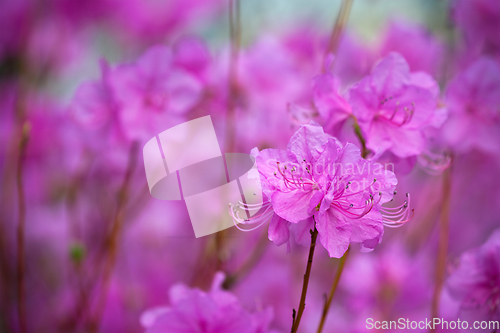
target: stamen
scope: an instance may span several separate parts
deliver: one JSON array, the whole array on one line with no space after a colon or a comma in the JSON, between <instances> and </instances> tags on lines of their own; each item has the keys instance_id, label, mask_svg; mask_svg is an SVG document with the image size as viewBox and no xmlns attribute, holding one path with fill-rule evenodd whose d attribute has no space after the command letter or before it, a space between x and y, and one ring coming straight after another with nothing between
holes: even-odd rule
<instances>
[{"instance_id":1,"label":"stamen","mask_svg":"<svg viewBox=\"0 0 500 333\"><path fill-rule=\"evenodd\" d=\"M410 209L410 194L406 193L407 200L401 205L397 207L387 208L389 207L381 207L380 210L382 214L383 218L384 225L392 228L396 228L401 226L412 219L414 215L414 209Z\"/></svg>"},{"instance_id":2,"label":"stamen","mask_svg":"<svg viewBox=\"0 0 500 333\"><path fill-rule=\"evenodd\" d=\"M270 217L274 214L271 203L268 201L261 204L247 204L239 201L237 205L229 204L229 213L232 218L235 227L242 231L246 231L245 232L254 230L258 228L268 221ZM240 218L239 210L248 212L253 211L257 211L257 213L249 218ZM251 224L255 224L259 223L258 225L252 228L248 229L241 228L238 224L248 225Z\"/></svg>"}]
</instances>

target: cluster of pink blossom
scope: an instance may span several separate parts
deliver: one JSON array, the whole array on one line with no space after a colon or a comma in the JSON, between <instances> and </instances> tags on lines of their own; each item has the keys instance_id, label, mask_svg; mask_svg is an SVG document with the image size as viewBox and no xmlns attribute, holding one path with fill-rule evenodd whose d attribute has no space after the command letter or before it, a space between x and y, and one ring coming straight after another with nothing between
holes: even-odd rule
<instances>
[{"instance_id":1,"label":"cluster of pink blossom","mask_svg":"<svg viewBox=\"0 0 500 333\"><path fill-rule=\"evenodd\" d=\"M190 333L367 332L366 320L381 321L440 319L490 322L500 333L500 4L499 0L451 0L434 5L413 1L441 13L418 24L398 13L386 24L370 27L372 38L363 37L356 24L365 23L366 7L384 6L387 0L370 4L347 0L320 10L339 11L330 29L295 14L278 29L253 24L250 0L89 1L55 0L44 1L5 0L0 15L0 332L105 332ZM141 153L143 145L162 131L209 114L222 152L253 155L264 202L257 214L249 215L255 207L241 202L248 219L236 219L237 227L196 239L185 201L159 201L150 195ZM266 226L243 233L243 224Z\"/></svg>"}]
</instances>

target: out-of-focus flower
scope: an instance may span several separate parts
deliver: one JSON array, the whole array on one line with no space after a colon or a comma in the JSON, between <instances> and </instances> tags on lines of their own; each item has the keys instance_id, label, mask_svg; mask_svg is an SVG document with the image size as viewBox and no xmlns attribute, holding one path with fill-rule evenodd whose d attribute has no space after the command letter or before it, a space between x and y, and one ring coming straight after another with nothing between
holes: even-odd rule
<instances>
[{"instance_id":1,"label":"out-of-focus flower","mask_svg":"<svg viewBox=\"0 0 500 333\"><path fill-rule=\"evenodd\" d=\"M193 54L199 54L199 50L202 45L198 44L185 50L177 49L177 59L171 49L165 46L155 46L149 49L134 63L120 65L115 68L111 68L106 64L102 65L102 79L84 83L78 89L70 108L79 122L94 128L110 127L116 136L123 140L146 140L161 131L185 119L188 112L197 105L201 98L204 86L201 80L202 71L205 64L194 64L200 62L193 58ZM195 75L192 71L198 71L199 75Z\"/></svg>"},{"instance_id":2,"label":"out-of-focus flower","mask_svg":"<svg viewBox=\"0 0 500 333\"><path fill-rule=\"evenodd\" d=\"M447 286L452 297L461 304L460 310L462 315L471 315L478 320L500 320L500 230L496 230L487 242L477 249L464 253L461 258L459 267L452 273L447 282Z\"/></svg>"},{"instance_id":3,"label":"out-of-focus flower","mask_svg":"<svg viewBox=\"0 0 500 333\"><path fill-rule=\"evenodd\" d=\"M202 91L202 85L194 76L181 68L175 66L174 59L171 49L165 46L154 46L148 50L133 64L120 65L110 73L110 83L113 89L116 100L120 109L120 117L123 130L132 137L143 137L143 135L150 135L162 130L158 125L164 123L166 119L166 112L174 116L186 113L194 106L199 99Z\"/></svg>"},{"instance_id":4,"label":"out-of-focus flower","mask_svg":"<svg viewBox=\"0 0 500 333\"><path fill-rule=\"evenodd\" d=\"M440 67L444 51L444 47L441 41L421 26L410 24L406 22L399 21L391 23L388 27L381 47L380 53L383 57L391 52L398 52L404 57L412 71L423 71L433 75L437 75Z\"/></svg>"},{"instance_id":5,"label":"out-of-focus flower","mask_svg":"<svg viewBox=\"0 0 500 333\"><path fill-rule=\"evenodd\" d=\"M461 29L466 41L467 51L474 54L485 53L500 56L500 3L495 0L457 0L453 2L453 16L457 26Z\"/></svg>"},{"instance_id":6,"label":"out-of-focus flower","mask_svg":"<svg viewBox=\"0 0 500 333\"><path fill-rule=\"evenodd\" d=\"M396 53L391 53L375 67L370 76L366 77L352 87L350 91L349 103L351 104L353 114L357 117L360 126L365 136L367 147L377 153L381 153L385 151L390 151L398 157L408 157L420 154L425 147L425 139L422 130L428 126L433 126L437 102L437 97L439 89L436 82L427 74L422 72L415 72L411 73L408 64L402 56Z\"/></svg>"},{"instance_id":7,"label":"out-of-focus flower","mask_svg":"<svg viewBox=\"0 0 500 333\"><path fill-rule=\"evenodd\" d=\"M404 223L409 216L408 202L397 208L386 210L380 206L391 200L397 181L392 171L384 170L383 166L361 158L359 148L352 144L343 145L335 138L324 133L322 127L314 123L302 126L291 138L287 150L268 149L261 151L257 157L257 163L261 177L263 191L276 215L270 225L270 238L279 244L284 242L289 235L285 229L292 223L311 223L314 216L322 245L326 248L331 257L341 257L351 242L361 243L364 250L371 250L381 241L384 223L392 226Z\"/></svg>"},{"instance_id":8,"label":"out-of-focus flower","mask_svg":"<svg viewBox=\"0 0 500 333\"><path fill-rule=\"evenodd\" d=\"M390 244L379 251L365 255L359 255L347 265L344 272L342 286L349 294L347 302L354 312L370 309L374 311L380 311L382 316L396 313L411 312L418 307L428 309L429 301L432 295L430 285L429 265L421 255L413 259L408 253L401 242Z\"/></svg>"},{"instance_id":9,"label":"out-of-focus flower","mask_svg":"<svg viewBox=\"0 0 500 333\"><path fill-rule=\"evenodd\" d=\"M198 289L191 289L183 285L175 285L170 290L170 298L171 306L151 309L143 314L141 321L147 333L196 333L200 332L211 333L232 333L236 332L249 333L264 333L269 332L269 324L272 318L272 310L269 308L261 312L253 314L242 308L237 298L229 292L221 290L221 286L225 277L221 272L215 276L210 292L204 292Z\"/></svg>"},{"instance_id":10,"label":"out-of-focus flower","mask_svg":"<svg viewBox=\"0 0 500 333\"><path fill-rule=\"evenodd\" d=\"M413 257L408 253L401 242L396 241L395 243L385 243L383 247L372 253L355 256L346 266L339 287L341 293L345 293L345 304L333 313L344 311L349 323L361 322L364 328L366 323L366 318L375 318L375 320L396 320L396 318L411 318L411 320L423 320L427 317L430 310L430 301L432 297L432 284L429 263L424 256L420 255ZM389 332L398 332L395 328Z\"/></svg>"},{"instance_id":11,"label":"out-of-focus flower","mask_svg":"<svg viewBox=\"0 0 500 333\"><path fill-rule=\"evenodd\" d=\"M493 60L489 58L480 58L459 74L450 82L446 94L446 104L449 111L449 118L443 127L442 135L447 143L459 152L465 152L475 148L487 153L498 153L500 138L500 66Z\"/></svg>"},{"instance_id":12,"label":"out-of-focus flower","mask_svg":"<svg viewBox=\"0 0 500 333\"><path fill-rule=\"evenodd\" d=\"M351 107L346 100L340 93L340 79L329 73L325 73L314 78L313 83L313 102L316 109L322 119L323 119L324 123L323 127L327 130L345 121L351 114Z\"/></svg>"},{"instance_id":13,"label":"out-of-focus flower","mask_svg":"<svg viewBox=\"0 0 500 333\"><path fill-rule=\"evenodd\" d=\"M108 17L108 24L111 23L111 27L116 29L115 34L123 38L125 42L144 43L144 45L160 42L167 36L180 31L188 25L196 21L198 24L207 18L215 16L223 11L224 6L224 2L220 0L182 0L160 1L151 1L129 0L124 3L120 1L112 0L108 0L110 7Z\"/></svg>"},{"instance_id":14,"label":"out-of-focus flower","mask_svg":"<svg viewBox=\"0 0 500 333\"><path fill-rule=\"evenodd\" d=\"M287 104L290 100L299 99L307 92L308 83L312 75L308 77L300 68L300 62L294 60L293 54L297 51L288 49L275 37L265 36L250 48L242 51L238 61L238 68L236 76L240 93L239 96L229 96L228 98L238 98L240 112L236 126L239 137L248 148L255 147L285 146L288 137L293 134L296 127L288 120L287 109Z\"/></svg>"},{"instance_id":15,"label":"out-of-focus flower","mask_svg":"<svg viewBox=\"0 0 500 333\"><path fill-rule=\"evenodd\" d=\"M356 35L348 31L345 32L339 44L337 53L334 60L334 66L332 70L332 73L340 78L343 87L348 87L368 74L374 63L375 58L373 50L367 47L365 43Z\"/></svg>"}]
</instances>

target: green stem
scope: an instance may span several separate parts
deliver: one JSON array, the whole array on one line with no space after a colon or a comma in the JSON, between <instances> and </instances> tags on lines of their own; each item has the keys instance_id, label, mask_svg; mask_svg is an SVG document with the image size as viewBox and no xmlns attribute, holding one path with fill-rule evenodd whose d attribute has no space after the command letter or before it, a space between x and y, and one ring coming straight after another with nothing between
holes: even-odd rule
<instances>
[{"instance_id":1,"label":"green stem","mask_svg":"<svg viewBox=\"0 0 500 333\"><path fill-rule=\"evenodd\" d=\"M322 315L319 326L318 325L317 333L321 333L322 331L327 317L328 311L332 301L341 277L349 251L349 248L340 259L339 263L334 279L330 293L327 300L326 301L323 310Z\"/></svg>"},{"instance_id":2,"label":"green stem","mask_svg":"<svg viewBox=\"0 0 500 333\"><path fill-rule=\"evenodd\" d=\"M364 159L368 155L368 151L366 147L366 142L365 138L364 138L360 127L357 118L354 116L353 115L354 123L353 125L354 131L360 142L362 146L362 150L361 155Z\"/></svg>"}]
</instances>

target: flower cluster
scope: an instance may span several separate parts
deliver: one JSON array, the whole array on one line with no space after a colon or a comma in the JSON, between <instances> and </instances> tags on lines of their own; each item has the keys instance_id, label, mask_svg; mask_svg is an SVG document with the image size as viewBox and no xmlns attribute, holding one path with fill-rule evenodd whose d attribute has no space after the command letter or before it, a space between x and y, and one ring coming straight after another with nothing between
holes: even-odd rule
<instances>
[{"instance_id":1,"label":"flower cluster","mask_svg":"<svg viewBox=\"0 0 500 333\"><path fill-rule=\"evenodd\" d=\"M277 3L261 0L179 0L157 1L129 0L47 1L3 0L0 19L0 332L146 332L150 333L205 332L366 332L366 318L382 322L402 318L417 322L434 317L449 321L499 321L500 317L500 6L499 0L402 1L340 1L338 7L323 1L304 5L293 1ZM231 213L236 226L196 239L186 200L160 201L150 195L142 152L147 141L174 126L209 115L221 153L252 154L256 164L249 174L261 186L262 194L243 191L247 179L239 178L242 201L228 205L206 195L197 210L230 224ZM157 164L168 167L168 157L162 145ZM211 178L211 170L200 168L199 178ZM227 159L222 162L227 176L233 172ZM218 216L212 207L224 207Z\"/></svg>"},{"instance_id":2,"label":"flower cluster","mask_svg":"<svg viewBox=\"0 0 500 333\"><path fill-rule=\"evenodd\" d=\"M349 143L343 145L335 138L323 132L322 127L314 123L303 125L291 138L286 151L271 149L266 149L260 152L257 158L257 164L262 180L263 191L272 206L276 216L272 218L269 230L269 238L278 244L286 242L290 223L307 223L310 218L314 220L313 226L318 229L321 244L326 248L330 256L338 258L344 254L351 242L361 243L364 250L373 249L382 239L384 224L391 226L404 224L410 217L409 200L399 207L383 209L382 205L392 200L397 180L393 172L384 168L381 164L361 158L359 147Z\"/></svg>"}]
</instances>

